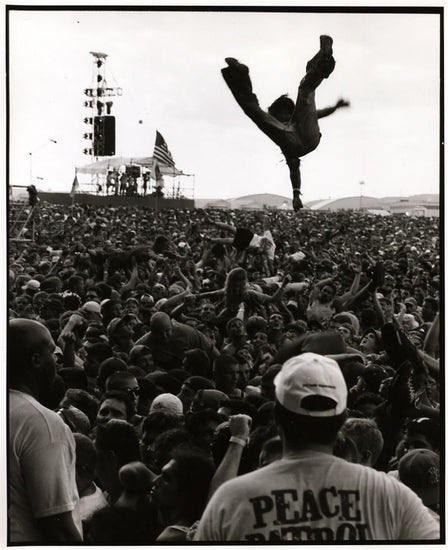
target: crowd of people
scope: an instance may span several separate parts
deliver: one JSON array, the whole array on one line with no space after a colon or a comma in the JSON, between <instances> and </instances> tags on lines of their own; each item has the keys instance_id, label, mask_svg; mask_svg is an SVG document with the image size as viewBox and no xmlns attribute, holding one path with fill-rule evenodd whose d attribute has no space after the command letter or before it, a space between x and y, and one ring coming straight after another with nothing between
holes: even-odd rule
<instances>
[{"instance_id":1,"label":"crowd of people","mask_svg":"<svg viewBox=\"0 0 448 550\"><path fill-rule=\"evenodd\" d=\"M356 211L325 212L305 211L162 210L124 207L62 206L40 203L35 214L35 241L9 242L8 329L9 447L9 542L38 544L71 542L133 544L165 542L228 541L248 542L439 539L441 421L440 416L440 292L439 221L435 218L396 216L383 217Z\"/></svg>"}]
</instances>

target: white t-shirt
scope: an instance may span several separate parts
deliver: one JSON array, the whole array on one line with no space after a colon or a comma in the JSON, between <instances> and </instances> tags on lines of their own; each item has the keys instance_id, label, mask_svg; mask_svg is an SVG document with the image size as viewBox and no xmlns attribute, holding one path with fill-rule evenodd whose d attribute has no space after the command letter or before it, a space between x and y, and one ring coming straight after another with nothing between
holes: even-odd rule
<instances>
[{"instance_id":1,"label":"white t-shirt","mask_svg":"<svg viewBox=\"0 0 448 550\"><path fill-rule=\"evenodd\" d=\"M408 488L391 477L367 467L350 463L328 454L314 451L303 451L290 458L284 458L256 471L236 478L224 484L215 492L202 517L194 541L241 541L255 543L290 541L338 541L439 539L439 527L417 496Z\"/></svg>"},{"instance_id":2,"label":"white t-shirt","mask_svg":"<svg viewBox=\"0 0 448 550\"><path fill-rule=\"evenodd\" d=\"M38 528L36 519L73 511L78 498L75 475L75 441L69 428L57 414L43 406L33 396L14 390L9 390L9 514L10 542L42 542L42 535Z\"/></svg>"},{"instance_id":3,"label":"white t-shirt","mask_svg":"<svg viewBox=\"0 0 448 550\"><path fill-rule=\"evenodd\" d=\"M100 488L95 485L95 492L90 495L87 495L83 497L80 497L76 505L74 514L75 518L81 522L89 520L95 512L105 507L109 507L109 504Z\"/></svg>"},{"instance_id":4,"label":"white t-shirt","mask_svg":"<svg viewBox=\"0 0 448 550\"><path fill-rule=\"evenodd\" d=\"M249 248L254 247L252 248L257 248L261 249L266 246L266 252L269 259L274 260L275 254L276 246L274 242L272 234L269 229L267 230L261 235L254 234L249 244ZM262 239L268 239L263 246Z\"/></svg>"}]
</instances>

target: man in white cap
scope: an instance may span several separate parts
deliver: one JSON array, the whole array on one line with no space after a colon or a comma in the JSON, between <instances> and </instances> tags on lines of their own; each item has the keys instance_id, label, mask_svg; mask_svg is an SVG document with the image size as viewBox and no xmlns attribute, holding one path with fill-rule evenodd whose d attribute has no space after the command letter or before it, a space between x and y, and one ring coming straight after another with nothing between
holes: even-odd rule
<instances>
[{"instance_id":1,"label":"man in white cap","mask_svg":"<svg viewBox=\"0 0 448 550\"><path fill-rule=\"evenodd\" d=\"M332 359L312 353L305 353L287 360L275 379L275 416L283 446L283 458L263 468L232 480L221 486L212 497L201 519L195 538L200 541L241 541L255 543L273 543L283 541L342 541L439 539L439 527L414 493L391 477L363 465L350 463L333 455L333 449L338 433L346 418L347 387L339 367Z\"/></svg>"}]
</instances>

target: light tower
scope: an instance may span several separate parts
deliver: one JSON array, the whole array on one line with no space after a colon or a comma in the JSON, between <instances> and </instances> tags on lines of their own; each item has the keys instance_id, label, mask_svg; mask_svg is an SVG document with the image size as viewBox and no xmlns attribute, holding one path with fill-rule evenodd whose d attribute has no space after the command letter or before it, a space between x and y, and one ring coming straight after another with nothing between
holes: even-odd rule
<instances>
[{"instance_id":1,"label":"light tower","mask_svg":"<svg viewBox=\"0 0 448 550\"><path fill-rule=\"evenodd\" d=\"M84 122L89 126L89 130L82 136L90 142L90 147L84 149L83 153L92 157L92 160L98 160L98 157L111 156L115 154L115 117L111 115L113 103L111 97L122 95L122 89L118 87L112 87L108 85L106 77L106 64L107 54L100 52L89 52L93 57L93 74L91 87L84 89L84 93L87 98L83 105L90 110L90 116L84 118Z\"/></svg>"}]
</instances>

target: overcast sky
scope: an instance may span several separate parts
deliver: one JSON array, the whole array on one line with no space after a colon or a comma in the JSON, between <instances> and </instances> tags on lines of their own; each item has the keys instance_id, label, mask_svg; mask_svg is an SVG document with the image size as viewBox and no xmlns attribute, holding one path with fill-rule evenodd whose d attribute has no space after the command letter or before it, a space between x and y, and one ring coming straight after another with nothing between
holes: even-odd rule
<instances>
[{"instance_id":1,"label":"overcast sky","mask_svg":"<svg viewBox=\"0 0 448 550\"><path fill-rule=\"evenodd\" d=\"M194 176L196 198L235 197L260 192L291 196L288 172L279 149L245 116L236 103L220 74L225 57L232 56L249 65L254 89L263 108L285 92L294 100L307 61L317 52L320 34L330 34L334 40L335 72L316 90L317 107L333 105L340 98L348 99L352 106L320 121L322 137L319 147L301 160L304 201L358 195L364 180L363 195L376 197L439 192L439 121L440 49L439 16L435 14L314 13L97 11L39 11L34 9L10 12L9 40L10 142L10 184L30 184L30 155L32 151L34 184L44 190L70 191L75 168L91 162L81 151L88 146L82 135L89 130L82 120L92 112L83 106L83 89L93 85L93 59L89 51L107 52L106 75L108 85L122 87L123 95L114 99L113 113L117 125L116 154L126 156L152 156L156 129L162 132L178 168ZM194 178L181 178L181 184L190 185Z\"/></svg>"}]
</instances>

